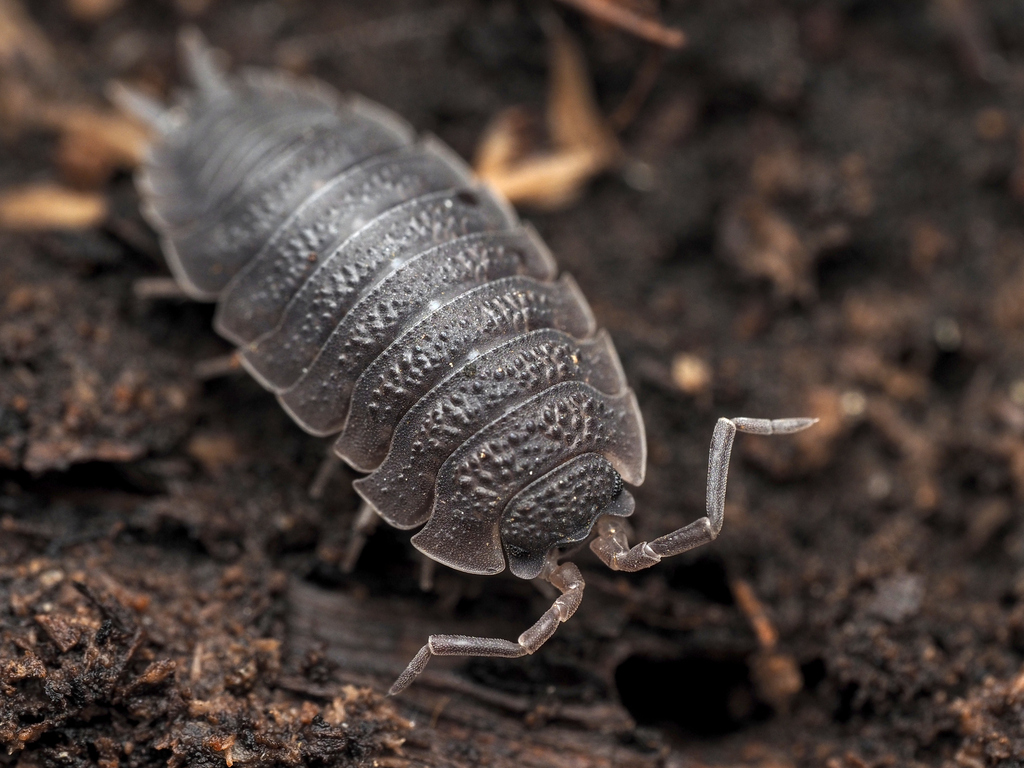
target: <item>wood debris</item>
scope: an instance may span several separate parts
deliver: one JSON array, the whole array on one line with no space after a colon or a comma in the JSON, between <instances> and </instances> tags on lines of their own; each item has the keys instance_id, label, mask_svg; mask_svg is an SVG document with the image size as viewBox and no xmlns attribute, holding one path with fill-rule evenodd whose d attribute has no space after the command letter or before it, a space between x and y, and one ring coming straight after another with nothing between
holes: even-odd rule
<instances>
[{"instance_id":1,"label":"wood debris","mask_svg":"<svg viewBox=\"0 0 1024 768\"><path fill-rule=\"evenodd\" d=\"M196 18L206 13L214 3L214 0L175 0L174 5L177 11L188 18Z\"/></svg>"},{"instance_id":2,"label":"wood debris","mask_svg":"<svg viewBox=\"0 0 1024 768\"><path fill-rule=\"evenodd\" d=\"M620 133L630 126L636 119L651 93L661 73L664 57L662 50L657 48L652 48L637 71L627 92L620 103L611 114L608 119L609 124L615 132Z\"/></svg>"},{"instance_id":3,"label":"wood debris","mask_svg":"<svg viewBox=\"0 0 1024 768\"><path fill-rule=\"evenodd\" d=\"M560 0L565 4L573 7L596 20L624 30L640 38L665 47L675 49L683 47L686 42L686 34L681 30L665 26L652 14L644 14L629 6L635 5L625 0Z\"/></svg>"},{"instance_id":4,"label":"wood debris","mask_svg":"<svg viewBox=\"0 0 1024 768\"><path fill-rule=\"evenodd\" d=\"M55 153L55 163L65 181L78 188L95 189L102 187L118 170L131 170L141 162L148 148L150 140L148 128L134 118L114 110L78 102L69 102L39 97L39 89L16 77L0 79L0 131L8 140L15 140L20 133L33 130L56 133L58 138Z\"/></svg>"},{"instance_id":5,"label":"wood debris","mask_svg":"<svg viewBox=\"0 0 1024 768\"><path fill-rule=\"evenodd\" d=\"M12 230L85 229L100 225L108 215L106 198L97 193L77 191L53 184L45 183L10 189L0 194L0 228Z\"/></svg>"},{"instance_id":6,"label":"wood debris","mask_svg":"<svg viewBox=\"0 0 1024 768\"><path fill-rule=\"evenodd\" d=\"M577 199L588 180L617 164L622 149L597 106L585 60L577 43L567 31L560 29L552 35L550 47L550 77L547 111L548 131L552 146L550 151L532 152L528 135L528 120L520 107L500 112L486 130L477 151L474 166L477 175L500 191L514 203L552 209L564 206Z\"/></svg>"},{"instance_id":7,"label":"wood debris","mask_svg":"<svg viewBox=\"0 0 1024 768\"><path fill-rule=\"evenodd\" d=\"M964 73L980 82L994 82L1006 76L1009 63L998 52L995 33L990 19L975 0L931 0L929 14L939 31L946 35Z\"/></svg>"},{"instance_id":8,"label":"wood debris","mask_svg":"<svg viewBox=\"0 0 1024 768\"><path fill-rule=\"evenodd\" d=\"M216 432L201 432L192 436L186 447L187 454L201 464L210 475L219 475L223 473L224 468L239 461L241 454L239 447L234 438L229 434Z\"/></svg>"},{"instance_id":9,"label":"wood debris","mask_svg":"<svg viewBox=\"0 0 1024 768\"><path fill-rule=\"evenodd\" d=\"M66 182L80 188L100 188L117 170L134 168L144 156L149 140L146 128L133 119L111 109L84 104L74 79L60 72L60 63L55 48L16 0L0 0L0 132L6 140L14 141L23 130L55 131L58 135L56 163ZM82 20L99 20L119 7L124 0L67 0L69 13Z\"/></svg>"},{"instance_id":10,"label":"wood debris","mask_svg":"<svg viewBox=\"0 0 1024 768\"><path fill-rule=\"evenodd\" d=\"M733 594L737 604L746 617L755 633L760 649L751 660L751 676L759 696L777 710L784 711L788 708L792 699L803 687L803 676L795 659L790 655L776 651L778 633L767 612L749 583L741 579L734 579L731 584Z\"/></svg>"},{"instance_id":11,"label":"wood debris","mask_svg":"<svg viewBox=\"0 0 1024 768\"><path fill-rule=\"evenodd\" d=\"M43 119L60 130L61 136L57 151L57 164L66 179L77 186L95 188L104 185L117 170L135 168L144 158L149 142L149 135L145 127L130 117L111 111L102 111L89 107L54 107L44 110Z\"/></svg>"},{"instance_id":12,"label":"wood debris","mask_svg":"<svg viewBox=\"0 0 1024 768\"><path fill-rule=\"evenodd\" d=\"M89 22L100 22L124 5L124 0L67 0L66 4L68 11L72 16L80 21Z\"/></svg>"},{"instance_id":13,"label":"wood debris","mask_svg":"<svg viewBox=\"0 0 1024 768\"><path fill-rule=\"evenodd\" d=\"M57 60L56 53L45 35L34 23L18 0L0 0L0 72L20 70L48 78L54 74Z\"/></svg>"},{"instance_id":14,"label":"wood debris","mask_svg":"<svg viewBox=\"0 0 1024 768\"><path fill-rule=\"evenodd\" d=\"M57 166L65 180L77 187L94 189L103 186L117 170L132 170L143 160L150 141L147 128L133 118L115 111L82 104L70 104L37 100L30 96L15 103L8 101L6 112L12 113L21 129L32 128L57 131L59 138L55 158Z\"/></svg>"}]
</instances>

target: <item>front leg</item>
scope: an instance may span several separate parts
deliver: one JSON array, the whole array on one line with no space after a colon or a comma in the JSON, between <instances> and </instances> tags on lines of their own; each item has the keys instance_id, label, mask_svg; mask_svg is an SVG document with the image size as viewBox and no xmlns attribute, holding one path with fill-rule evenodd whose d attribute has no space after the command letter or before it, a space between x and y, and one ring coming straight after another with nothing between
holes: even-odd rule
<instances>
[{"instance_id":1,"label":"front leg","mask_svg":"<svg viewBox=\"0 0 1024 768\"><path fill-rule=\"evenodd\" d=\"M677 555L712 541L718 536L724 522L724 507L731 450L737 431L763 435L792 434L812 426L818 420L811 418L795 418L774 420L743 418L719 419L713 434L710 451L706 500L706 516L651 542L642 542L630 548L628 541L628 527L623 519L607 516L598 521L598 537L590 544L591 548L605 564L614 570L634 572L652 566L666 557Z\"/></svg>"},{"instance_id":2,"label":"front leg","mask_svg":"<svg viewBox=\"0 0 1024 768\"><path fill-rule=\"evenodd\" d=\"M388 695L394 695L405 689L425 668L431 656L476 656L516 658L533 653L552 637L560 623L567 621L576 611L582 600L584 581L578 568L573 563L566 563L552 568L544 577L562 593L536 623L523 633L515 643L499 638L474 637L457 635L431 635L426 644L416 655L390 689Z\"/></svg>"}]
</instances>

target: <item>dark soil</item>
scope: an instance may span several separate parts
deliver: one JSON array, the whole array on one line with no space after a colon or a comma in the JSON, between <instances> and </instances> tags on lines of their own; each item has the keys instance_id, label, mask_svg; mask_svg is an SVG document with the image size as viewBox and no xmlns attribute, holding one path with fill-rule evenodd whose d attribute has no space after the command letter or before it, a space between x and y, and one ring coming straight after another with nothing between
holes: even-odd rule
<instances>
[{"instance_id":1,"label":"dark soil","mask_svg":"<svg viewBox=\"0 0 1024 768\"><path fill-rule=\"evenodd\" d=\"M210 306L134 298L135 280L167 274L126 172L104 184L112 213L98 229L40 234L0 233L0 765L36 766L264 765L721 766L1024 766L1024 3L1019 0L693 0L664 6L664 21L687 31L688 47L665 55L653 91L621 138L629 157L622 171L597 178L573 207L550 213L527 212L613 335L646 417L651 461L634 520L639 540L657 536L702 514L708 439L718 416L820 416L819 426L792 438L741 437L734 454L725 528L716 543L636 576L608 572L585 548L576 558L588 582L582 609L538 655L522 660L437 660L404 696L385 701L384 690L431 631L517 636L550 602L527 582L440 572L434 593L422 594L407 533L380 529L350 576L337 567L357 501L342 470L319 502L306 495L325 447L296 428L268 394L243 375L198 381L194 367L231 349L210 330ZM542 13L557 11L583 43L603 109L613 111L648 55L648 45L548 2L381 0L373 2L135 0L91 23L75 17L63 0L25 3L58 56L54 70L34 85L51 97L101 104L104 85L114 77L146 82L166 94L176 85L175 31L193 21L237 63L297 67L388 105L470 157L489 118L520 103L542 114L547 83ZM55 135L33 128L3 132L0 186L62 177ZM689 385L677 375L681 359L707 363L711 379Z\"/></svg>"}]
</instances>

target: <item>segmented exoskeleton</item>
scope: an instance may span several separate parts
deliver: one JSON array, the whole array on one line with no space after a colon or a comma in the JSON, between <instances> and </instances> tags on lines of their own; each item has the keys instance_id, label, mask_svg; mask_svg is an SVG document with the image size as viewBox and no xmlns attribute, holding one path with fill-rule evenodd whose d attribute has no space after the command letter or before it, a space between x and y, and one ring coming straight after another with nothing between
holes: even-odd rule
<instances>
[{"instance_id":1,"label":"segmented exoskeleton","mask_svg":"<svg viewBox=\"0 0 1024 768\"><path fill-rule=\"evenodd\" d=\"M729 453L736 429L767 434L800 430L813 420L720 420L712 445L707 517L662 538L630 548L620 518L632 515L634 503L625 486L643 483L647 450L641 413L607 333L597 330L592 312L570 276L557 277L554 260L534 230L520 221L505 200L473 179L470 169L439 140L421 137L390 111L355 97L343 97L321 83L258 70L228 78L197 32L182 34L183 59L195 88L169 110L126 88L116 92L119 103L148 120L159 133L138 180L146 216L159 233L169 265L182 288L197 300L217 301L216 330L238 346L242 364L307 432L336 437L335 453L366 476L354 484L366 505L361 525L378 516L399 529L422 527L411 542L432 560L472 574L497 574L508 565L519 578L545 578L563 593L548 612L516 641L434 634L392 688L393 694L410 683L432 655L522 656L539 648L578 607L584 585L576 565L556 561L560 547L598 534L591 547L612 569L635 570L714 539L721 527Z\"/></svg>"}]
</instances>

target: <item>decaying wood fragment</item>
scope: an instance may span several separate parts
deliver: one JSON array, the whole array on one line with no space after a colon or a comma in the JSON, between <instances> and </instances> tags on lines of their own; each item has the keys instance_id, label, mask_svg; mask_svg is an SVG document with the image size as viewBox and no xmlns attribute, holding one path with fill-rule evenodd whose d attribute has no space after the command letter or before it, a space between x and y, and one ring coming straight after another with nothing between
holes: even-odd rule
<instances>
[{"instance_id":1,"label":"decaying wood fragment","mask_svg":"<svg viewBox=\"0 0 1024 768\"><path fill-rule=\"evenodd\" d=\"M18 69L26 69L32 74L47 77L52 76L56 67L57 56L53 47L45 35L30 18L21 3L16 0L0 0L0 71L8 71Z\"/></svg>"},{"instance_id":2,"label":"decaying wood fragment","mask_svg":"<svg viewBox=\"0 0 1024 768\"><path fill-rule=\"evenodd\" d=\"M117 112L87 106L51 104L40 107L37 117L38 124L56 129L61 134L57 150L57 165L64 177L77 186L95 189L103 185L119 169L133 170L142 160L149 144L149 134L145 127L132 118Z\"/></svg>"},{"instance_id":3,"label":"decaying wood fragment","mask_svg":"<svg viewBox=\"0 0 1024 768\"><path fill-rule=\"evenodd\" d=\"M683 47L686 42L686 35L682 30L664 26L658 19L638 13L621 0L560 0L565 4L573 7L597 20L622 29L641 38L665 47L675 49Z\"/></svg>"},{"instance_id":4,"label":"decaying wood fragment","mask_svg":"<svg viewBox=\"0 0 1024 768\"><path fill-rule=\"evenodd\" d=\"M124 0L66 0L67 9L70 14L80 21L92 23L98 22L108 17L124 5Z\"/></svg>"},{"instance_id":5,"label":"decaying wood fragment","mask_svg":"<svg viewBox=\"0 0 1024 768\"><path fill-rule=\"evenodd\" d=\"M803 688L804 681L799 666L791 655L777 650L778 633L765 608L749 583L741 579L734 579L731 586L736 602L750 623L761 649L750 660L751 676L759 696L778 710L788 710L791 699Z\"/></svg>"},{"instance_id":6,"label":"decaying wood fragment","mask_svg":"<svg viewBox=\"0 0 1024 768\"><path fill-rule=\"evenodd\" d=\"M531 152L527 135L527 123L521 109L513 108L499 113L485 132L477 151L474 166L478 176L499 190L514 203L552 209L567 205L578 197L588 180L617 164L622 150L596 103L586 63L577 43L567 31L559 28L552 36L550 46L550 74L547 113L547 123L552 149L545 152Z\"/></svg>"},{"instance_id":7,"label":"decaying wood fragment","mask_svg":"<svg viewBox=\"0 0 1024 768\"><path fill-rule=\"evenodd\" d=\"M45 183L9 189L0 194L0 228L11 230L84 229L99 225L107 217L107 202L102 195L90 192L81 192L53 184Z\"/></svg>"}]
</instances>

